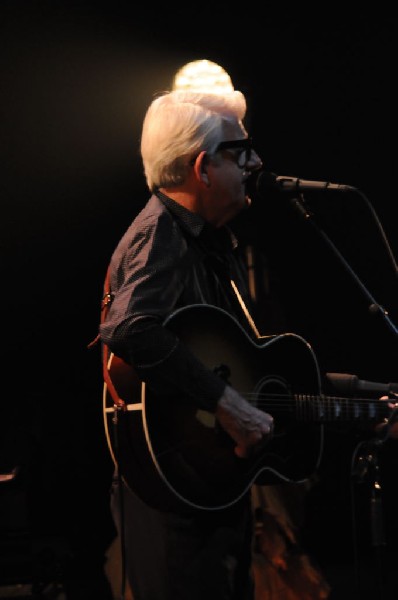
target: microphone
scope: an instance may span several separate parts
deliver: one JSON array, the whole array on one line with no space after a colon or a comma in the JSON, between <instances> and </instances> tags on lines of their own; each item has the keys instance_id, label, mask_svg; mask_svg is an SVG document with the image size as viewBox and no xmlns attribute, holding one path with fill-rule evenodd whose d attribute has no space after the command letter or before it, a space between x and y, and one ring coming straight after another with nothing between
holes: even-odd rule
<instances>
[{"instance_id":1,"label":"microphone","mask_svg":"<svg viewBox=\"0 0 398 600\"><path fill-rule=\"evenodd\" d=\"M279 176L271 172L262 171L257 178L257 190L261 196L269 191L274 190L281 192L295 192L297 193L307 191L340 191L342 192L357 191L355 187L347 185L321 181L315 181L307 180L286 176Z\"/></svg>"},{"instance_id":2,"label":"microphone","mask_svg":"<svg viewBox=\"0 0 398 600\"><path fill-rule=\"evenodd\" d=\"M387 395L391 393L396 394L398 393L398 383L381 383L358 379L357 375L340 373L326 373L327 378L340 393L349 394L359 391L363 391L381 393Z\"/></svg>"}]
</instances>

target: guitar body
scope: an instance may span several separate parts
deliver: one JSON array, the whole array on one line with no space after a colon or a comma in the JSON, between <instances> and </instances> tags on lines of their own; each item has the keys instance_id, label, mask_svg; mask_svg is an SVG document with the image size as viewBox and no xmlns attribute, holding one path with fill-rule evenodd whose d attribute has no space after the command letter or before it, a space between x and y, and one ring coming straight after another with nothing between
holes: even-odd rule
<instances>
[{"instance_id":1,"label":"guitar body","mask_svg":"<svg viewBox=\"0 0 398 600\"><path fill-rule=\"evenodd\" d=\"M308 479L317 468L322 454L323 430L319 423L301 421L294 403L285 400L303 394L320 394L320 377L317 362L311 348L304 339L293 334L285 334L252 340L239 323L223 310L209 305L193 305L176 311L165 323L209 369L216 371L253 404L273 415L275 426L273 438L247 460L235 457L233 442L220 427L212 413L197 409L184 398L153 394L139 379L132 368L113 355L109 363L110 376L119 396L129 409L115 411L113 401L105 384L104 391L104 416L107 439L112 456L126 484L146 502L156 507L215 510L232 505L240 499L253 483L264 485L285 482L299 482Z\"/></svg>"}]
</instances>

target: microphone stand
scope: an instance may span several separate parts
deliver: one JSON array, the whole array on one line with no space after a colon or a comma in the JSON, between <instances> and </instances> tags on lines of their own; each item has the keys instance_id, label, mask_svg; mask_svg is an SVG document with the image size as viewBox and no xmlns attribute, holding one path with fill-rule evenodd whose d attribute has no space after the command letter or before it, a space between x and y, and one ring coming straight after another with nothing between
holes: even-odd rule
<instances>
[{"instance_id":1,"label":"microphone stand","mask_svg":"<svg viewBox=\"0 0 398 600\"><path fill-rule=\"evenodd\" d=\"M365 444L365 452L358 457L358 466L353 470L356 474L360 473L359 481L369 478L371 485L370 512L372 545L376 550L379 594L384 598L382 548L386 545L382 509L382 490L379 478L379 449L387 438L389 424L385 424L384 439L377 438ZM358 285L370 303L369 310L372 314L380 314L384 319L387 325L394 334L398 336L398 329L389 317L388 312L378 303L329 237L314 220L314 214L310 211L305 202L304 196L301 192L300 195L292 197L290 202L295 211L310 224L329 246L345 268L350 274ZM397 413L396 394L395 399L395 408L389 422L397 419ZM358 592L359 594L358 562L356 555L357 580Z\"/></svg>"},{"instance_id":2,"label":"microphone stand","mask_svg":"<svg viewBox=\"0 0 398 600\"><path fill-rule=\"evenodd\" d=\"M124 417L123 410L121 406L115 403L112 421L113 427L115 460L116 464L116 479L118 486L119 499L118 497L120 524L119 528L121 557L121 583L120 600L125 600L126 586L126 554L125 531L124 489L123 480L120 468L120 449L119 426L119 419Z\"/></svg>"},{"instance_id":3,"label":"microphone stand","mask_svg":"<svg viewBox=\"0 0 398 600\"><path fill-rule=\"evenodd\" d=\"M398 328L391 320L387 312L375 299L355 272L348 263L329 237L320 227L315 221L313 213L308 209L302 193L298 196L296 196L291 199L291 204L298 214L314 227L318 234L321 236L356 282L367 298L370 302L369 311L374 314L380 314L384 319L391 331L398 336Z\"/></svg>"},{"instance_id":4,"label":"microphone stand","mask_svg":"<svg viewBox=\"0 0 398 600\"><path fill-rule=\"evenodd\" d=\"M384 565L382 549L386 546L386 539L384 527L384 522L382 506L382 489L379 476L380 475L379 460L379 450L389 437L389 429L392 424L398 421L398 404L397 402L398 394L394 392L390 392L389 396L393 407L390 415L378 437L372 439L359 444L354 452L352 464L352 481L356 480L358 483L362 483L366 480L371 482L370 507L371 531L371 540L376 554L378 578L377 582L379 595L380 598L384 598L384 580L383 571ZM358 560L356 548L356 543L354 545L357 585L358 594L360 591L358 565ZM353 526L354 539L356 539L355 522ZM359 452L360 447L364 447L362 453ZM352 490L352 503L354 494ZM354 458L358 463L354 464Z\"/></svg>"},{"instance_id":5,"label":"microphone stand","mask_svg":"<svg viewBox=\"0 0 398 600\"><path fill-rule=\"evenodd\" d=\"M380 598L384 598L383 553L382 551L386 544L383 515L382 506L382 490L379 478L379 463L378 452L379 448L383 442L378 439L374 439L367 442L363 442L358 446L357 450L363 445L362 453L358 452L357 461L357 465L353 469L352 482L356 479L357 483L362 483L366 480L371 483L370 502L371 542L375 551L377 566L377 585ZM359 560L358 559L355 518L353 513L353 525L352 523L354 541L355 566L357 593L360 594ZM352 509L354 514L354 492L352 488L351 492L352 498Z\"/></svg>"}]
</instances>

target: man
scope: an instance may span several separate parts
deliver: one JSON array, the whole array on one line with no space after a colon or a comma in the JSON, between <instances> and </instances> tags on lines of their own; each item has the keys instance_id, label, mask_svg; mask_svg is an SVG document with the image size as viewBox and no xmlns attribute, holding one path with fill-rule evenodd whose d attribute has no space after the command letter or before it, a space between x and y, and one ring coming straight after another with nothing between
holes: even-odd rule
<instances>
[{"instance_id":1,"label":"man","mask_svg":"<svg viewBox=\"0 0 398 600\"><path fill-rule=\"evenodd\" d=\"M109 274L109 307L100 331L101 339L114 355L131 365L160 405L177 392L185 404L212 413L220 427L233 441L235 456L244 461L272 436L273 417L251 405L227 382L227 378L207 368L190 348L164 322L178 309L197 304L209 304L224 310L250 331L250 316L245 307L250 306L244 263L239 254L239 246L227 223L250 205L246 190L246 181L262 164L243 124L247 104L242 93L236 90L222 95L184 91L173 91L160 95L149 106L143 123L141 150L147 184L152 196L121 239L111 259ZM247 600L255 598L250 573L253 525L250 492L246 492L234 502L215 510L202 510L194 505L180 508L159 507L156 498L144 498L132 488L124 494L121 506L118 485L115 481L113 507L116 522L125 539L127 573L134 600Z\"/></svg>"}]
</instances>

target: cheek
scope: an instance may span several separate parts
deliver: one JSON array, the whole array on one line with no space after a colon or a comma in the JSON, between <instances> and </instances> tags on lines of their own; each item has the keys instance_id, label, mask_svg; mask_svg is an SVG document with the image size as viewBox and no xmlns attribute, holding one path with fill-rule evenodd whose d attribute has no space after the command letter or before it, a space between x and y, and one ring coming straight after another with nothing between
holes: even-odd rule
<instances>
[{"instance_id":1,"label":"cheek","mask_svg":"<svg viewBox=\"0 0 398 600\"><path fill-rule=\"evenodd\" d=\"M232 196L233 194L237 195L241 193L245 186L242 182L242 170L237 168L235 165L231 164L231 168L229 169L224 181L225 187L229 192Z\"/></svg>"},{"instance_id":2,"label":"cheek","mask_svg":"<svg viewBox=\"0 0 398 600\"><path fill-rule=\"evenodd\" d=\"M215 201L220 208L227 208L232 206L239 205L244 202L246 197L245 186L242 182L242 171L232 164L231 164L230 168L225 170L222 177L218 179L213 188L213 197Z\"/></svg>"},{"instance_id":3,"label":"cheek","mask_svg":"<svg viewBox=\"0 0 398 600\"><path fill-rule=\"evenodd\" d=\"M238 202L245 198L246 194L246 188L244 184L242 181L241 174L238 175L240 176L234 179L233 183L231 179L231 193L235 198Z\"/></svg>"}]
</instances>

